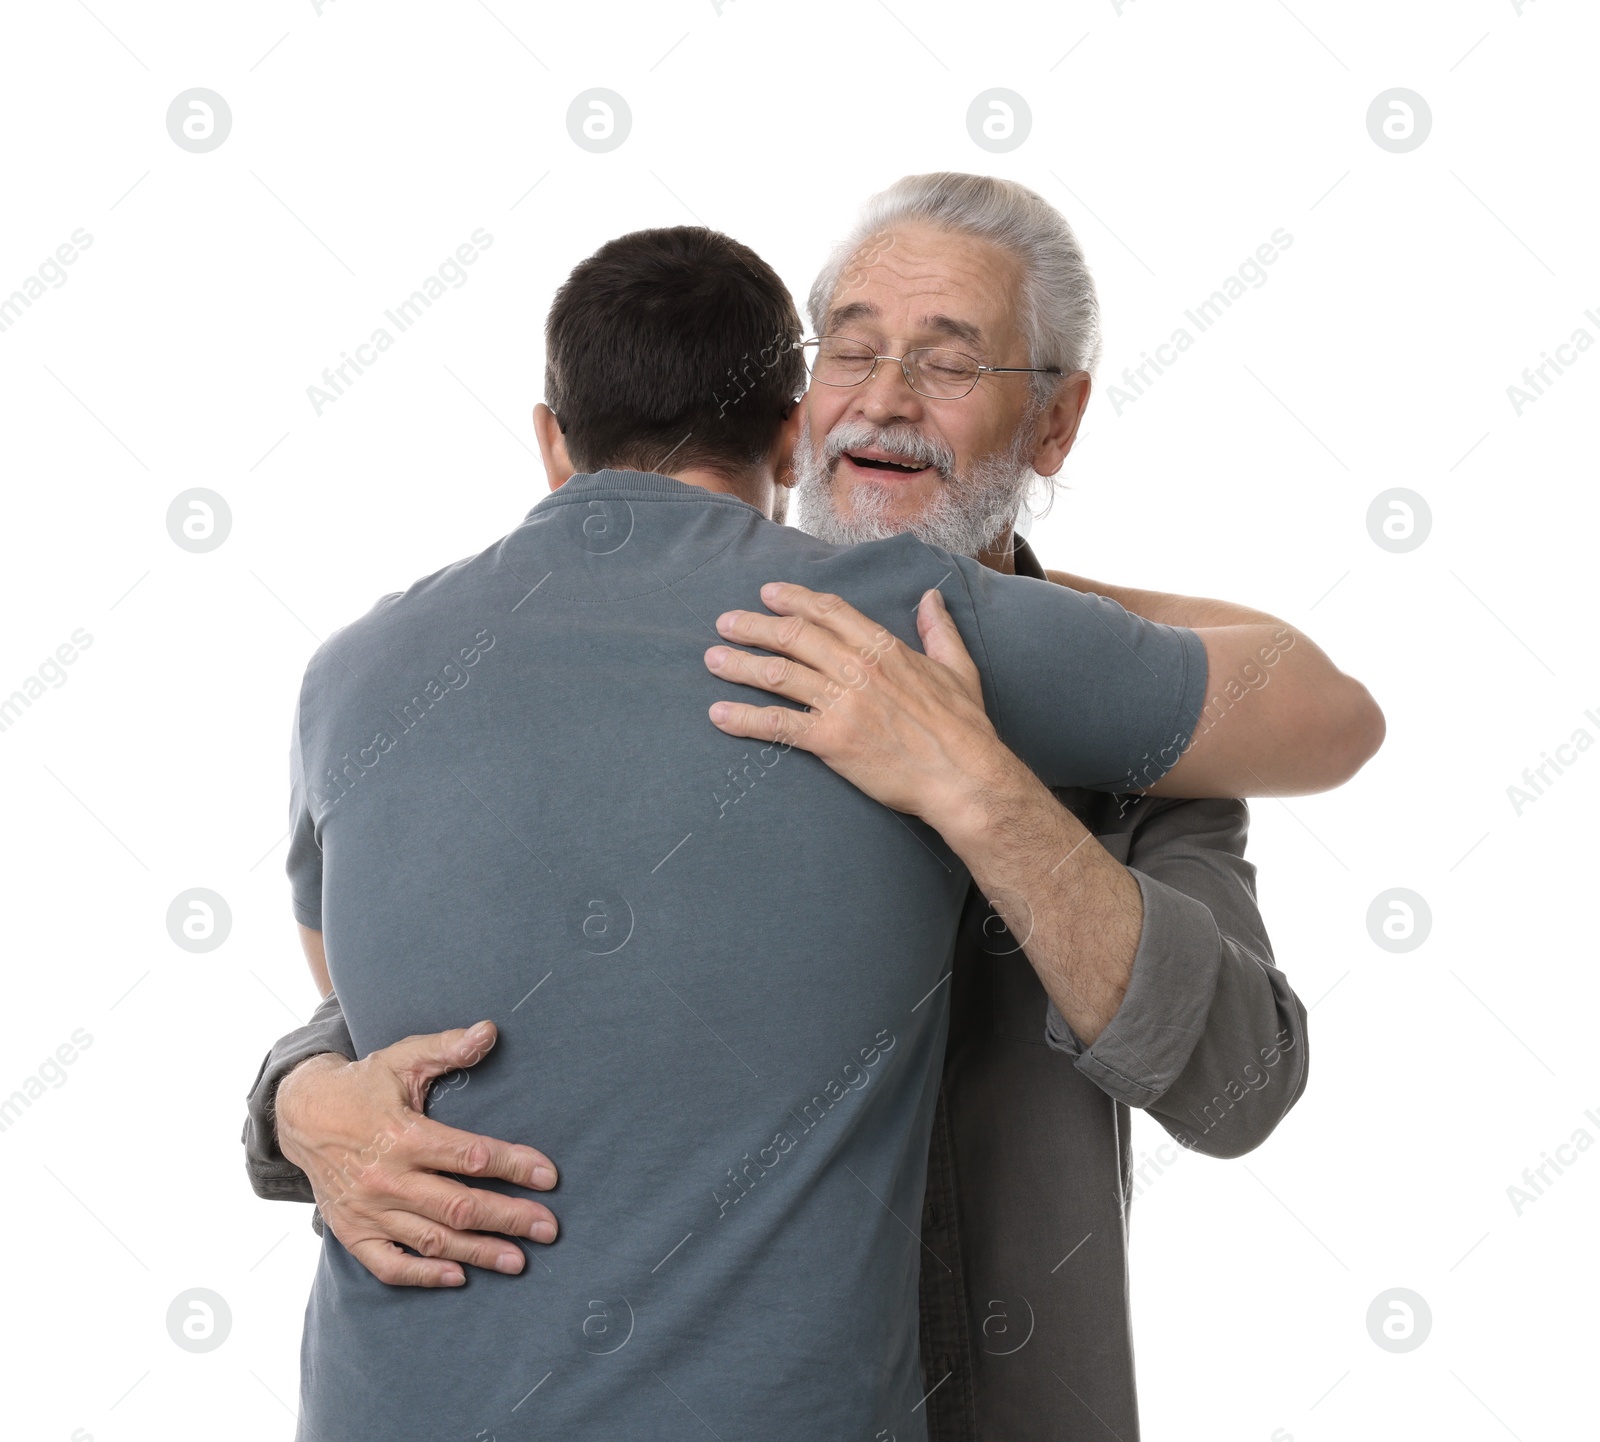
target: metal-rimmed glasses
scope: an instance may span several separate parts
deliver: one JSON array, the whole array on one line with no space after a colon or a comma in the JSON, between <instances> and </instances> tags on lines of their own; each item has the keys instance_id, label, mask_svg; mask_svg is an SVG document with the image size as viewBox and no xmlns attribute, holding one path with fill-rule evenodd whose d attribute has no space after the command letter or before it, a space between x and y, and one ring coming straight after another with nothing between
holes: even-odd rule
<instances>
[{"instance_id":1,"label":"metal-rimmed glasses","mask_svg":"<svg viewBox=\"0 0 1600 1442\"><path fill-rule=\"evenodd\" d=\"M870 381L881 361L888 360L899 363L908 386L917 394L936 399L956 399L969 395L984 374L1011 373L1061 374L1060 368L1006 367L988 366L959 351L942 348L917 348L900 357L878 354L871 345L844 337L822 336L800 343L807 369L813 381L830 386L847 387Z\"/></svg>"}]
</instances>

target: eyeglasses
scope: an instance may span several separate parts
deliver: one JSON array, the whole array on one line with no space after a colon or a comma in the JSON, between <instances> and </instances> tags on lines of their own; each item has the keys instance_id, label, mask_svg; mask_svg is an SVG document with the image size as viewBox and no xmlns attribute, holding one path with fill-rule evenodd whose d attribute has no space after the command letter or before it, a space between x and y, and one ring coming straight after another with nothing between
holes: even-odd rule
<instances>
[{"instance_id":1,"label":"eyeglasses","mask_svg":"<svg viewBox=\"0 0 1600 1442\"><path fill-rule=\"evenodd\" d=\"M1062 374L1059 368L1002 367L988 366L959 351L940 348L917 348L900 357L877 354L871 345L841 337L825 336L805 341L801 347L811 379L829 386L850 387L872 379L881 360L898 361L908 386L917 394L936 399L956 399L970 394L983 374L1010 373Z\"/></svg>"}]
</instances>

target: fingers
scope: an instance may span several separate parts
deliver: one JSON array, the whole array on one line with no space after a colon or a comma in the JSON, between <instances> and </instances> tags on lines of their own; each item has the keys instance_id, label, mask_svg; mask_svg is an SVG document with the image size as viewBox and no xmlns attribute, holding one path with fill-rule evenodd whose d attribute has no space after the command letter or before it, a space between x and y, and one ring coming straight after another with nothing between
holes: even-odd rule
<instances>
[{"instance_id":1,"label":"fingers","mask_svg":"<svg viewBox=\"0 0 1600 1442\"><path fill-rule=\"evenodd\" d=\"M386 1198L387 1209L381 1203L367 1207L366 1216L414 1217L414 1224L437 1225L455 1235L497 1233L547 1244L554 1241L559 1229L555 1216L545 1205L534 1201L468 1187L452 1179L429 1174L415 1173L397 1179ZM484 1266L475 1254L467 1257L451 1252L460 1259ZM475 1244L495 1240L479 1235L472 1239ZM391 1236L415 1246L408 1235ZM503 1243L491 1246L491 1253L504 1251Z\"/></svg>"},{"instance_id":2,"label":"fingers","mask_svg":"<svg viewBox=\"0 0 1600 1442\"><path fill-rule=\"evenodd\" d=\"M835 637L820 630L803 618L771 615L734 609L717 617L715 625L719 635L728 640L782 654L816 670L832 670L849 660L850 650Z\"/></svg>"},{"instance_id":3,"label":"fingers","mask_svg":"<svg viewBox=\"0 0 1600 1442\"><path fill-rule=\"evenodd\" d=\"M704 654L707 668L725 679L775 693L814 707L822 707L841 690L839 683L829 681L815 671L783 656L760 656L726 647L712 647Z\"/></svg>"},{"instance_id":4,"label":"fingers","mask_svg":"<svg viewBox=\"0 0 1600 1442\"><path fill-rule=\"evenodd\" d=\"M943 595L937 588L930 588L920 599L917 614L918 631L926 656L966 678L976 678L979 673L946 606Z\"/></svg>"},{"instance_id":5,"label":"fingers","mask_svg":"<svg viewBox=\"0 0 1600 1442\"><path fill-rule=\"evenodd\" d=\"M432 1288L457 1287L464 1284L465 1278L461 1267L454 1262L440 1258L416 1257L404 1252L392 1242L373 1238L344 1243L351 1255L379 1280L393 1286L410 1286Z\"/></svg>"},{"instance_id":6,"label":"fingers","mask_svg":"<svg viewBox=\"0 0 1600 1442\"><path fill-rule=\"evenodd\" d=\"M778 615L736 610L717 617L717 631L726 638L777 652L848 684L855 684L862 668L874 665L897 644L893 635L836 596L793 585L774 583L762 588L762 598Z\"/></svg>"},{"instance_id":7,"label":"fingers","mask_svg":"<svg viewBox=\"0 0 1600 1442\"><path fill-rule=\"evenodd\" d=\"M425 1167L507 1179L522 1185L553 1186L556 1172L541 1153L452 1129L419 1117L379 1162L363 1169L335 1194L319 1187L317 1196L325 1221L336 1237L379 1279L396 1286L458 1286L463 1279L458 1263L514 1274L524 1269L525 1253L511 1238L525 1238L544 1244L554 1241L560 1229L553 1213L539 1201L469 1187ZM398 1242L422 1254L423 1265L391 1244Z\"/></svg>"},{"instance_id":8,"label":"fingers","mask_svg":"<svg viewBox=\"0 0 1600 1442\"><path fill-rule=\"evenodd\" d=\"M710 720L724 733L733 736L789 745L808 751L812 749L806 742L807 735L817 718L814 714L785 707L758 707L743 703L720 701L709 707Z\"/></svg>"},{"instance_id":9,"label":"fingers","mask_svg":"<svg viewBox=\"0 0 1600 1442\"><path fill-rule=\"evenodd\" d=\"M475 1237L457 1233L407 1213L388 1213L381 1219L383 1227L394 1236L382 1235L369 1228L364 1235L347 1240L332 1228L348 1251L378 1279L389 1285L440 1288L461 1286L465 1280L462 1264L471 1265L509 1275L517 1275L526 1267L526 1255L518 1246L501 1238ZM410 1255L397 1242L412 1248L421 1255Z\"/></svg>"},{"instance_id":10,"label":"fingers","mask_svg":"<svg viewBox=\"0 0 1600 1442\"><path fill-rule=\"evenodd\" d=\"M410 1212L394 1212L383 1215L381 1222L396 1240L420 1254L421 1258L473 1266L507 1275L519 1275L526 1265L526 1257L521 1248L506 1239L461 1233Z\"/></svg>"},{"instance_id":11,"label":"fingers","mask_svg":"<svg viewBox=\"0 0 1600 1442\"><path fill-rule=\"evenodd\" d=\"M527 1255L513 1238L525 1238L545 1245L554 1241L560 1230L555 1216L540 1203L467 1187L457 1181L423 1172L400 1172L364 1188L363 1193L320 1206L326 1223L343 1245L379 1279L392 1285L441 1287L461 1284L460 1264L513 1275L523 1271ZM399 1251L397 1242L421 1254L419 1259Z\"/></svg>"},{"instance_id":12,"label":"fingers","mask_svg":"<svg viewBox=\"0 0 1600 1442\"><path fill-rule=\"evenodd\" d=\"M772 611L781 616L798 617L835 636L854 648L883 644L886 634L883 627L834 594L814 591L797 584L774 582L761 587L761 599Z\"/></svg>"},{"instance_id":13,"label":"fingers","mask_svg":"<svg viewBox=\"0 0 1600 1442\"><path fill-rule=\"evenodd\" d=\"M553 1163L539 1150L453 1128L424 1117L416 1119L407 1134L404 1145L406 1165L414 1168L481 1178L496 1178L535 1190L548 1190L556 1184L558 1174Z\"/></svg>"}]
</instances>

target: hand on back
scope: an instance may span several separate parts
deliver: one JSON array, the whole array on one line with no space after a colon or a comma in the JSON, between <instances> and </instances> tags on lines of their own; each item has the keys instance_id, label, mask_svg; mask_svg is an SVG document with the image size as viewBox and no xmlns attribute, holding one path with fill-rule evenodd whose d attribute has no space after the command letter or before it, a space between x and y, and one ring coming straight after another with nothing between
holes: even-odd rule
<instances>
[{"instance_id":1,"label":"hand on back","mask_svg":"<svg viewBox=\"0 0 1600 1442\"><path fill-rule=\"evenodd\" d=\"M453 1177L497 1178L530 1189L549 1190L557 1181L554 1165L538 1151L442 1125L425 1116L427 1096L437 1079L477 1063L496 1042L495 1026L486 1020L472 1027L406 1038L355 1063L327 1052L301 1063L279 1086L275 1110L280 1150L309 1177L325 1225L356 1259L382 1281L394 1285L435 1287L463 1285L462 1263L512 1274L524 1270L523 1248L508 1238L553 1242L558 1228L553 1213L540 1203L467 1186Z\"/></svg>"}]
</instances>

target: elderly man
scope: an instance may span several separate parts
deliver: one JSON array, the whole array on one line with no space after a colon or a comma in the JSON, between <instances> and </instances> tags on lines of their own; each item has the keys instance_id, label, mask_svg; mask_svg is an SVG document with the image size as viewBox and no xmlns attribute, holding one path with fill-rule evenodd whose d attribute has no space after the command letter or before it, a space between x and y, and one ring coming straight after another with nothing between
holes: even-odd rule
<instances>
[{"instance_id":1,"label":"elderly man","mask_svg":"<svg viewBox=\"0 0 1600 1442\"><path fill-rule=\"evenodd\" d=\"M1062 791L1049 812L1025 805L977 864L951 983L951 1021L932 1139L922 1231L922 1355L930 1438L1137 1436L1124 1240L1133 1178L1127 1107L1149 1109L1182 1145L1226 1157L1257 1146L1299 1095L1306 1077L1305 1011L1273 963L1253 898L1243 804ZM1012 526L1031 479L1057 473L1076 436L1098 347L1095 294L1076 242L1061 216L1021 186L974 176L912 177L876 198L812 290L811 377L795 459L800 525L831 542L867 541L906 532L1006 573L1046 576ZM246 1132L253 1181L262 1195L317 1199L336 1233L384 1280L436 1286L460 1281L459 1263L520 1269L522 1253L490 1235L480 1193L430 1174L448 1172L534 1183L541 1155L417 1120L428 1082L481 1056L492 1028L409 1039L348 1067L356 1053L331 996L309 1026L281 1041L261 1068ZM845 685L826 637L847 638L854 616L819 617L802 645L762 642L790 665L727 675L805 704L837 700L802 734L793 708L735 706L716 723L733 734L805 747L879 800L918 782L883 739L904 735L908 716L875 713L872 689ZM1272 620L1228 604L1129 591L1050 572L1050 578L1168 624L1228 627ZM1259 667L1214 677L1202 732L1272 680L1267 656ZM397 1216L432 1221L438 1256L408 1257L390 1244L416 1236ZM1358 765L1382 734L1370 702L1351 731ZM939 735L947 703L929 694L923 731ZM762 775L732 776L732 801Z\"/></svg>"}]
</instances>

